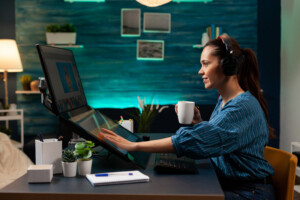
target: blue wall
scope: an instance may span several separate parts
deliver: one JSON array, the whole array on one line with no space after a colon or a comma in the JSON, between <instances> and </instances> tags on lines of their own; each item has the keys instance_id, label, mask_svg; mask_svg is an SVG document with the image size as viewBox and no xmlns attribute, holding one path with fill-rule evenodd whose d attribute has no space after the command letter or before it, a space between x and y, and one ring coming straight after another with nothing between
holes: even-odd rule
<instances>
[{"instance_id":1,"label":"blue wall","mask_svg":"<svg viewBox=\"0 0 300 200\"><path fill-rule=\"evenodd\" d=\"M36 78L43 75L34 44L39 43L45 44L45 27L49 24L57 24L72 23L77 29L77 43L84 45L84 49L73 49L88 102L92 107L99 108L107 107L111 108L138 107L137 96L146 97L148 104L153 97L158 100L159 104L173 104L180 100L191 100L201 104L216 104L217 91L204 89L202 80L198 74L201 49L193 49L192 45L201 43L201 34L212 24L223 27L223 31L236 38L242 47L249 47L257 51L257 0L215 0L211 3L170 3L160 7L154 8L145 7L134 1L109 0L105 3L65 3L61 0L16 0L16 25L17 39L25 72L17 74L19 78L23 74L29 74ZM140 37L120 37L120 30L121 8L140 8L143 20L143 12L154 12L171 13L171 33L142 33ZM36 134L40 131L45 132L54 132L58 121L41 106L38 95L18 95L18 106L25 109L25 128L26 134ZM165 40L165 61L136 61L136 41L139 39ZM17 87L21 89L19 81Z\"/></svg>"}]
</instances>

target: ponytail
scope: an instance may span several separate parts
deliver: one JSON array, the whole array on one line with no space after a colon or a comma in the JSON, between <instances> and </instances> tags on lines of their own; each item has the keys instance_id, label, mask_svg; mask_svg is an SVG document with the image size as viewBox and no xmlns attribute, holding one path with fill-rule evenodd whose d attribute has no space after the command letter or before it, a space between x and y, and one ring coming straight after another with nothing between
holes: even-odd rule
<instances>
[{"instance_id":1,"label":"ponytail","mask_svg":"<svg viewBox=\"0 0 300 200\"><path fill-rule=\"evenodd\" d=\"M215 48L213 55L218 57L222 67L224 75L230 76L236 74L237 76L240 87L245 91L249 91L258 101L260 105L264 112L267 121L269 124L269 118L267 106L266 101L263 96L259 83L259 70L256 56L253 50L248 48L242 49L235 39L231 38L227 35L222 35L221 39L217 39L211 40L207 42L204 48L207 46L214 46ZM276 138L276 135L274 133L274 129L269 126L269 138L272 139ZM227 57L230 56L230 59ZM225 72L229 71L230 73ZM227 62L223 61L226 60Z\"/></svg>"},{"instance_id":2,"label":"ponytail","mask_svg":"<svg viewBox=\"0 0 300 200\"><path fill-rule=\"evenodd\" d=\"M260 104L265 114L265 116L269 124L269 116L266 101L263 96L262 93L259 82L259 71L258 66L257 59L254 52L250 48L246 48L241 50L244 57L243 63L242 64L239 70L238 77L239 84L241 88L245 91L249 90L248 91L256 98ZM274 129L269 125L269 138L272 139L276 138L276 136L274 133Z\"/></svg>"}]
</instances>

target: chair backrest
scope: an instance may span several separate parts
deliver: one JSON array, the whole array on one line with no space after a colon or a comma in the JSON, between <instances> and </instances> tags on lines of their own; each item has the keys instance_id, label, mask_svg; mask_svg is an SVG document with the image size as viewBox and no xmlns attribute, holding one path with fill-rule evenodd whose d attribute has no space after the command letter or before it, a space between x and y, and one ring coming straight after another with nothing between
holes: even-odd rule
<instances>
[{"instance_id":1,"label":"chair backrest","mask_svg":"<svg viewBox=\"0 0 300 200\"><path fill-rule=\"evenodd\" d=\"M278 149L267 146L266 145L264 152L264 156L267 161L272 165L275 171L275 173L273 177L273 181L277 199L282 200L293 200L294 192L294 187L296 175L297 157L294 155L288 152Z\"/></svg>"}]
</instances>

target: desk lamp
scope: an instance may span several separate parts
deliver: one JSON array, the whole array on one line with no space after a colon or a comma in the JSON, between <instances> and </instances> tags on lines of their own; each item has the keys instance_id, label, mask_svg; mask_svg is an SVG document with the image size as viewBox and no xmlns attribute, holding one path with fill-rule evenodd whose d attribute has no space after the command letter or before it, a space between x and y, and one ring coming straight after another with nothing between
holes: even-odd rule
<instances>
[{"instance_id":1,"label":"desk lamp","mask_svg":"<svg viewBox=\"0 0 300 200\"><path fill-rule=\"evenodd\" d=\"M8 94L7 77L7 72L21 72L24 70L23 69L16 41L11 39L0 39L0 72L4 72L4 76L3 79L5 86L5 106L8 106Z\"/></svg>"},{"instance_id":2,"label":"desk lamp","mask_svg":"<svg viewBox=\"0 0 300 200\"><path fill-rule=\"evenodd\" d=\"M155 7L160 6L167 3L173 1L171 0L135 0L138 2L141 4L142 4L149 7Z\"/></svg>"}]
</instances>

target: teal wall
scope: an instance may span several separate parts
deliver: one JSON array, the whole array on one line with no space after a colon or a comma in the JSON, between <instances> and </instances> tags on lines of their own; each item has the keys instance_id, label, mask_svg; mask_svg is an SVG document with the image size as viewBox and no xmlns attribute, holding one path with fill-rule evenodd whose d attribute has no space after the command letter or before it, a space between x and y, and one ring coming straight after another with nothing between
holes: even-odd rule
<instances>
[{"instance_id":1,"label":"teal wall","mask_svg":"<svg viewBox=\"0 0 300 200\"><path fill-rule=\"evenodd\" d=\"M61 0L16 0L16 30L19 47L25 72L16 74L19 78L22 74L29 74L36 78L43 75L34 45L38 43L45 44L45 27L49 24L57 24L72 23L77 29L77 44L82 44L85 48L73 50L88 102L93 108L120 108L138 106L137 96L146 97L148 104L153 97L158 100L159 104L174 104L179 100L191 100L201 104L212 104L216 102L217 92L213 90L205 91L201 78L198 74L201 49L193 49L192 45L201 43L201 34L212 24L223 27L223 31L236 38L242 47L249 47L257 51L257 0L215 0L211 3L171 3L155 8L148 8L132 0L108 0L104 3L66 3ZM143 20L143 12L154 12L171 13L171 33L141 33L141 37L120 37L121 8L140 8ZM54 132L58 121L40 104L39 95L17 95L18 106L25 109L25 131L29 134L36 134L40 131L45 132ZM136 61L136 40L165 40L165 61ZM21 90L21 85L18 81L17 88Z\"/></svg>"}]
</instances>

